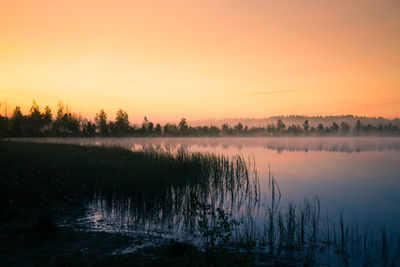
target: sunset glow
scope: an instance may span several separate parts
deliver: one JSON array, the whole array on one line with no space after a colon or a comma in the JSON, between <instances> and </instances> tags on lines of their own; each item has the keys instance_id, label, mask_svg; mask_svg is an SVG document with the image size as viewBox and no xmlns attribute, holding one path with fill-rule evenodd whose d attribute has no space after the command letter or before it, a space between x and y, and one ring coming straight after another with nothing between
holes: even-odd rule
<instances>
[{"instance_id":1,"label":"sunset glow","mask_svg":"<svg viewBox=\"0 0 400 267\"><path fill-rule=\"evenodd\" d=\"M91 119L103 107L112 118L119 107L127 111L131 121L141 121L144 115L155 121L175 121L185 117L189 119L240 117L263 117L294 114L309 115L325 115L348 114L394 118L400 115L400 0L316 1L263 1L259 0L205 1L96 1L56 0L18 1L5 0L0 3L0 114L4 113L4 103L7 98L8 115L16 105L21 105L24 112L28 111L33 99L42 107L49 104L55 113L57 101L61 100L78 114Z\"/></svg>"}]
</instances>

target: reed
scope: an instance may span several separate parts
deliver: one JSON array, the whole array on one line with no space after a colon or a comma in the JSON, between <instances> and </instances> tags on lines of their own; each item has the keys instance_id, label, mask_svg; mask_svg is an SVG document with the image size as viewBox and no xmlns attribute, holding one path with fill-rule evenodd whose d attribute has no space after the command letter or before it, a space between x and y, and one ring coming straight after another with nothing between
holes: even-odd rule
<instances>
[{"instance_id":1,"label":"reed","mask_svg":"<svg viewBox=\"0 0 400 267\"><path fill-rule=\"evenodd\" d=\"M256 171L254 160L245 160L241 157L229 158L217 155L198 153L190 153L184 150L174 152L162 150L131 151L117 147L94 147L74 145L12 142L1 142L0 147L0 207L8 208L13 205L50 210L61 217L67 205L93 211L116 222L116 229L138 229L151 231L155 229L186 234L198 238L200 247L204 245L206 252L221 248L245 250L251 253L268 255L269 260L281 262L287 259L300 263L315 265L329 262L343 265L382 264L398 265L400 238L384 228L362 228L356 224L346 223L343 211L338 218L329 218L328 213L321 217L321 206L318 197L304 199L301 203L282 203L282 195L277 180L269 171L267 178L260 179Z\"/></svg>"}]
</instances>

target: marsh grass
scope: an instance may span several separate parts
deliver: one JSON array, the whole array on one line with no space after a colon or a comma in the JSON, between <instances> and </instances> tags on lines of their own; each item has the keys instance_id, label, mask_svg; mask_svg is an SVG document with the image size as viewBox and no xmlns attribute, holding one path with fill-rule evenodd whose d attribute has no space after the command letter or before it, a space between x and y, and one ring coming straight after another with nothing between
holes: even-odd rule
<instances>
[{"instance_id":1,"label":"marsh grass","mask_svg":"<svg viewBox=\"0 0 400 267\"><path fill-rule=\"evenodd\" d=\"M4 142L0 144L1 183L5 186L1 187L1 200L3 204L12 201L32 205L50 199L63 199L80 200L100 195L105 198L112 198L117 194L141 201L153 201L146 205L162 205L156 202L162 198L164 203L174 202L179 203L178 199L170 200L174 196L179 197L180 190L190 190L204 196L210 190L217 192L229 187L233 190L237 186L243 185L235 179L242 179L242 175L236 175L237 169L225 158L197 153L191 154L181 150L174 154L170 152L152 151L133 152L117 147L91 147L72 145L21 143ZM221 181L224 176L230 176L228 180Z\"/></svg>"},{"instance_id":2,"label":"marsh grass","mask_svg":"<svg viewBox=\"0 0 400 267\"><path fill-rule=\"evenodd\" d=\"M399 265L399 238L384 227L362 227L353 223L347 223L343 212L336 218L330 218L327 210L323 215L319 199L315 197L305 199L300 203L290 202L282 204L282 195L277 181L271 173L264 179L259 179L253 159L245 160L241 157L229 158L212 154L190 153L182 149L174 152L161 150L131 151L117 147L108 147L12 142L2 142L0 146L0 203L5 210L16 206L50 212L56 216L62 216L67 207L85 210L92 209L104 218L110 218L117 222L116 231L131 227L149 231L160 229L198 237L200 247L204 246L207 252L226 251L244 251L258 255L257 261L282 262L316 265Z\"/></svg>"}]
</instances>

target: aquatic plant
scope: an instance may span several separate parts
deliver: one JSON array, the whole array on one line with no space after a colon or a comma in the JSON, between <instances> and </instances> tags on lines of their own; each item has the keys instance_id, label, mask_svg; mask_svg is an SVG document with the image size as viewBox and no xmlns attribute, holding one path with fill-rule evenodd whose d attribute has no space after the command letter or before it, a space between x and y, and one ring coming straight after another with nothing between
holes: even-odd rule
<instances>
[{"instance_id":1,"label":"aquatic plant","mask_svg":"<svg viewBox=\"0 0 400 267\"><path fill-rule=\"evenodd\" d=\"M270 172L265 179L260 179L251 160L247 161L240 157L229 158L212 154L190 153L182 149L175 152L158 150L132 151L116 147L92 147L73 145L2 142L0 148L0 203L2 209L23 206L54 213L58 217L65 216L65 209L71 207L86 210L91 209L117 222L117 228L142 229L148 231L156 230L185 233L189 236L199 237L207 251L220 247L247 251L261 256L268 255L266 261L284 262L288 260L310 265L323 264L339 265L368 264L398 264L400 238L385 228L362 228L358 225L346 222L343 212L337 219L329 218L328 214L322 216L320 201L317 197L306 199L300 203L290 202L284 205L277 180Z\"/></svg>"}]
</instances>

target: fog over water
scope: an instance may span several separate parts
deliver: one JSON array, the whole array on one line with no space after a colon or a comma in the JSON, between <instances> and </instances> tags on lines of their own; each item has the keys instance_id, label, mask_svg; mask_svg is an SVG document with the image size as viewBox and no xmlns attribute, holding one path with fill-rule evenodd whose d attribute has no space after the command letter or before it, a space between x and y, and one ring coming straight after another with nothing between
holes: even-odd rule
<instances>
[{"instance_id":1,"label":"fog over water","mask_svg":"<svg viewBox=\"0 0 400 267\"><path fill-rule=\"evenodd\" d=\"M240 155L247 159L254 160L256 169L261 180L266 180L269 170L273 173L281 189L284 203L294 200L301 201L306 197L318 196L324 213L327 208L330 217L336 218L343 208L347 219L362 224L376 225L385 224L399 234L400 231L400 137L328 137L314 138L310 137L252 138L233 138L60 138L22 139L40 142L69 143L85 145L92 145L121 146L132 150L153 149L166 149L174 151L181 148L194 152L202 152L219 154L231 157Z\"/></svg>"}]
</instances>

